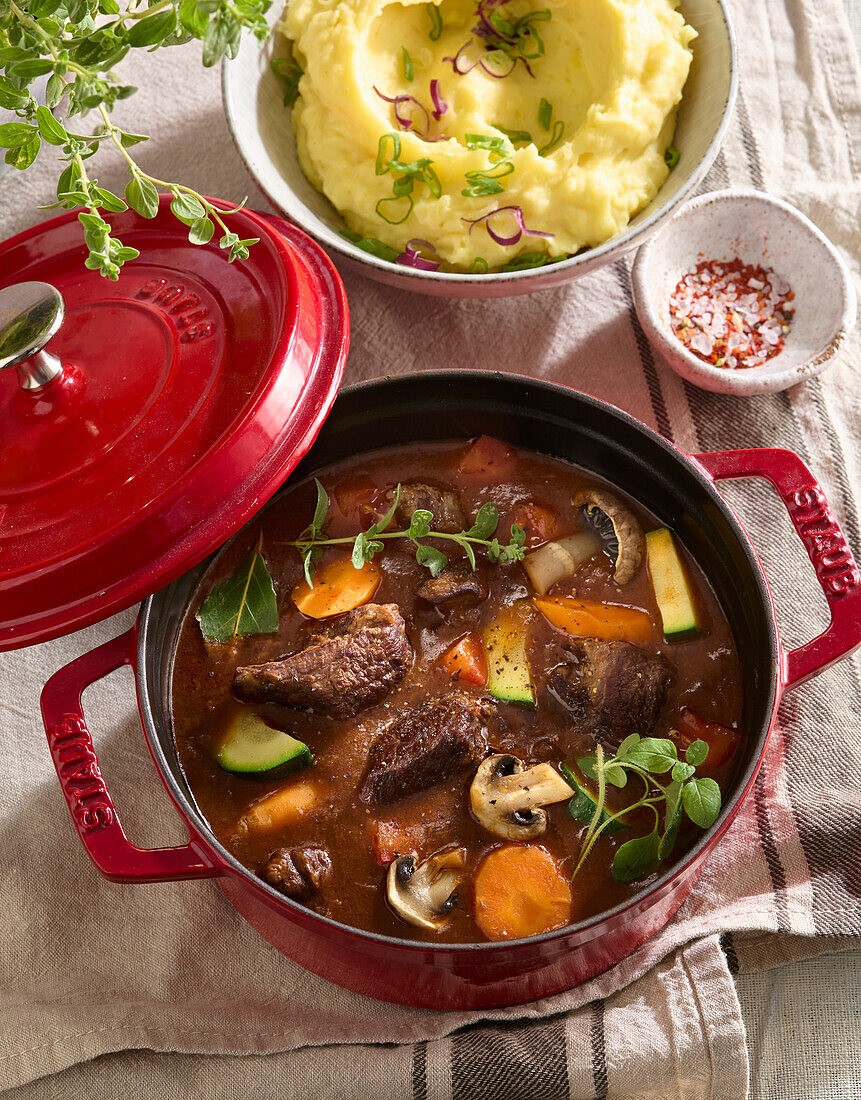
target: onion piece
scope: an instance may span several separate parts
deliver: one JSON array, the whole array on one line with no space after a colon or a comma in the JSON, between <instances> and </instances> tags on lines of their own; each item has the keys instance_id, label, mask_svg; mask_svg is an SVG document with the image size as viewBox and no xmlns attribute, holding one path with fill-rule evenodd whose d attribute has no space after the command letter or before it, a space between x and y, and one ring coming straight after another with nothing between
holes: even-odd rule
<instances>
[{"instance_id":1,"label":"onion piece","mask_svg":"<svg viewBox=\"0 0 861 1100\"><path fill-rule=\"evenodd\" d=\"M433 110L432 112L434 119L438 121L448 110L448 105L442 98L440 92L440 82L437 78L430 81L430 92L433 105Z\"/></svg>"},{"instance_id":2,"label":"onion piece","mask_svg":"<svg viewBox=\"0 0 861 1100\"><path fill-rule=\"evenodd\" d=\"M418 136L425 138L430 128L430 116L426 108L413 96L406 94L390 97L380 92L377 87L373 86L373 92L386 102L394 105L394 111L395 121L401 129L408 130L413 129ZM404 103L413 104L414 108L421 112L424 120L423 127L416 126L416 120L402 113L402 107Z\"/></svg>"},{"instance_id":3,"label":"onion piece","mask_svg":"<svg viewBox=\"0 0 861 1100\"><path fill-rule=\"evenodd\" d=\"M549 239L553 238L555 234L539 231L531 230L526 227L522 210L519 206L507 206L498 208L472 220L464 218L460 219L470 226L469 233L471 233L474 227L483 222L491 239L502 246L512 246L517 244L523 235L541 237ZM490 220L496 216L510 212L517 225L517 233L505 236L494 229Z\"/></svg>"},{"instance_id":4,"label":"onion piece","mask_svg":"<svg viewBox=\"0 0 861 1100\"><path fill-rule=\"evenodd\" d=\"M540 595L544 595L559 581L573 574L579 566L599 552L602 547L599 538L591 532L581 532L561 540L548 542L536 550L529 553L523 558L523 565L533 589Z\"/></svg>"},{"instance_id":5,"label":"onion piece","mask_svg":"<svg viewBox=\"0 0 861 1100\"><path fill-rule=\"evenodd\" d=\"M428 241L414 238L407 242L404 252L397 257L395 262L404 266L408 266L420 270L434 271L439 269L441 262L429 260L421 255L418 250L423 247L435 253L435 247Z\"/></svg>"}]
</instances>

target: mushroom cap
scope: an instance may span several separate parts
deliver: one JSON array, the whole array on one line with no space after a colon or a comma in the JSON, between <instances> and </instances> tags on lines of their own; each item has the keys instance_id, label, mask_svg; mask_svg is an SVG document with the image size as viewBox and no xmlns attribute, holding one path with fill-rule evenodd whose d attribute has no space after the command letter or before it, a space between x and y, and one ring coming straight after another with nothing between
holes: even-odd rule
<instances>
[{"instance_id":1,"label":"mushroom cap","mask_svg":"<svg viewBox=\"0 0 861 1100\"><path fill-rule=\"evenodd\" d=\"M463 848L450 849L433 855L418 865L414 854L399 857L390 863L387 875L387 897L394 911L405 921L427 930L439 930L445 923L458 898L455 890L461 878L461 871L466 861L466 852Z\"/></svg>"},{"instance_id":2,"label":"mushroom cap","mask_svg":"<svg viewBox=\"0 0 861 1100\"><path fill-rule=\"evenodd\" d=\"M544 834L547 826L547 815L544 806L573 797L572 788L550 764L542 763L525 770L522 761L510 754L498 754L486 758L479 767L470 788L470 803L473 814L481 825L496 836L512 840L528 840Z\"/></svg>"},{"instance_id":3,"label":"mushroom cap","mask_svg":"<svg viewBox=\"0 0 861 1100\"><path fill-rule=\"evenodd\" d=\"M630 509L611 493L597 487L590 487L573 494L572 505L584 508L586 514L611 547L614 541L616 545L614 578L620 586L631 580L639 570L645 557L645 539L641 525ZM593 514L597 511L606 517L612 527L614 539L611 539L606 524L600 522L599 518Z\"/></svg>"}]
</instances>

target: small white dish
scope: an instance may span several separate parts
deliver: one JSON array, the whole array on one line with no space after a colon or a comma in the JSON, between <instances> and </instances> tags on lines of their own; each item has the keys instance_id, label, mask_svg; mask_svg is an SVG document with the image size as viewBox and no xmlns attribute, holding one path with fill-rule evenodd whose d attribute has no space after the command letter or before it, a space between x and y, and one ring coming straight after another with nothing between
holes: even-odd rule
<instances>
[{"instance_id":1,"label":"small white dish","mask_svg":"<svg viewBox=\"0 0 861 1100\"><path fill-rule=\"evenodd\" d=\"M745 395L782 390L811 378L826 368L856 322L857 297L849 272L837 250L811 221L791 205L754 190L729 190L704 194L685 204L672 219L639 250L632 271L634 298L640 323L654 347L672 368L691 382L709 391ZM794 293L794 316L782 350L762 365L746 368L725 368L708 364L684 347L670 329L669 300L679 281L703 260L730 261L736 257L746 264L759 265L786 279Z\"/></svg>"}]
</instances>

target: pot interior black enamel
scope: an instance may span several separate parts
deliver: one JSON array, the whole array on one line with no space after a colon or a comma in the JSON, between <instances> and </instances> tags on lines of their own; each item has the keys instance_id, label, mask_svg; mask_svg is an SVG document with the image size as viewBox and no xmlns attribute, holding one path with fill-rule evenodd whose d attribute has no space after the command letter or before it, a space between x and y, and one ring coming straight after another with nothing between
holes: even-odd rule
<instances>
[{"instance_id":1,"label":"pot interior black enamel","mask_svg":"<svg viewBox=\"0 0 861 1100\"><path fill-rule=\"evenodd\" d=\"M778 688L779 648L769 593L754 553L732 513L703 472L665 440L625 413L576 391L530 379L485 372L434 372L379 380L343 390L310 452L297 468L291 480L306 477L329 464L370 449L425 440L466 439L486 433L516 445L569 461L596 473L635 498L680 536L711 581L734 632L744 677L744 707L747 738L730 796L725 799L721 822L744 789L761 754L773 714ZM173 656L184 612L211 558L144 602L139 623L138 687L146 731L158 763L175 797L238 872L248 874L210 835L177 762L171 730L170 684ZM676 868L672 868L643 892L648 893L660 887ZM684 859L692 859L709 838L705 837Z\"/></svg>"}]
</instances>

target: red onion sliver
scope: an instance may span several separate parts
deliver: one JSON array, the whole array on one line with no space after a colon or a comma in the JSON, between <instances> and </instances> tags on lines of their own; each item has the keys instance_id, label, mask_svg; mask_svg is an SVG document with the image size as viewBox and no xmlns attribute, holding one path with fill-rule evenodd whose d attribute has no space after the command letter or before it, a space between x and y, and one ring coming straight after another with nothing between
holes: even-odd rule
<instances>
[{"instance_id":1,"label":"red onion sliver","mask_svg":"<svg viewBox=\"0 0 861 1100\"><path fill-rule=\"evenodd\" d=\"M413 129L418 136L425 138L430 127L430 117L426 108L413 96L406 94L399 95L395 97L387 97L373 85L373 91L386 102L394 105L394 111L395 121L401 129L408 130ZM415 119L402 114L401 110L404 103L414 104L424 117L424 124L420 127L415 125Z\"/></svg>"},{"instance_id":2,"label":"red onion sliver","mask_svg":"<svg viewBox=\"0 0 861 1100\"><path fill-rule=\"evenodd\" d=\"M523 235L547 238L553 238L555 234L539 231L531 230L526 227L522 210L519 206L506 206L491 211L474 220L466 219L461 219L470 226L469 234L476 225L484 222L488 234L495 242L504 247L512 246L518 243ZM504 236L493 229L490 219L502 213L511 213L518 227L516 234L509 236Z\"/></svg>"},{"instance_id":3,"label":"red onion sliver","mask_svg":"<svg viewBox=\"0 0 861 1100\"><path fill-rule=\"evenodd\" d=\"M430 82L430 92L433 105L433 116L437 121L448 111L448 105L442 98L440 92L440 83L438 79L432 79Z\"/></svg>"},{"instance_id":4,"label":"red onion sliver","mask_svg":"<svg viewBox=\"0 0 861 1100\"><path fill-rule=\"evenodd\" d=\"M472 43L472 39L462 46L454 57L449 56L443 58L443 61L448 61L452 62L454 71L459 75L467 75L479 63L475 61L470 64L464 60L463 55ZM465 65L469 67L462 67Z\"/></svg>"}]
</instances>

